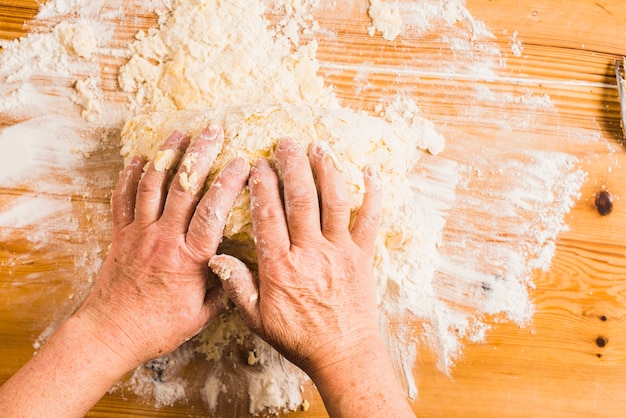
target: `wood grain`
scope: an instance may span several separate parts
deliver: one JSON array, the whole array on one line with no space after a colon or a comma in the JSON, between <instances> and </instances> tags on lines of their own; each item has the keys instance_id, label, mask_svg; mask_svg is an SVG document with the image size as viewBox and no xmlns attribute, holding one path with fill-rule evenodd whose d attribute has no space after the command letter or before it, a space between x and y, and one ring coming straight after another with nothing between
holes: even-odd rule
<instances>
[{"instance_id":1,"label":"wood grain","mask_svg":"<svg viewBox=\"0 0 626 418\"><path fill-rule=\"evenodd\" d=\"M626 412L626 228L626 212L623 208L626 191L626 159L618 117L617 91L611 69L612 60L626 53L622 34L626 24L626 3L619 0L535 0L527 3L514 0L468 1L466 5L476 19L485 22L496 37L492 40L502 53L507 66L498 70L499 79L487 82L492 91L520 93L529 89L535 94L548 95L558 112L547 113L533 131L555 146L566 142L564 126L595 131L600 139L579 149L567 150L577 156L588 175L577 204L566 219L570 230L559 235L556 254L549 271L536 271L532 296L536 310L532 323L523 329L512 324L495 322L484 344L467 343L463 356L448 377L437 368L435 354L425 349L418 354L416 374L420 394L413 407L419 416L446 417L622 417ZM400 41L390 44L379 37L369 38L364 30L369 24L362 10L365 2L355 3L354 10L345 11L353 19L323 14L318 18L321 26L335 28L339 36L332 42L321 40L318 56L322 62L322 72L344 102L371 110L389 88L409 87L419 95L419 103L424 113L436 123L455 151L455 136L464 131L484 139L483 147L503 137L503 132L467 113L466 105L475 92L475 78L434 73L419 63L425 58L448 64L455 56L441 49L436 33L415 40L408 31ZM61 321L62 317L50 318L46 305L71 306L66 296L74 291L68 284L74 261L50 248L34 249L27 240L15 240L0 246L0 383L33 355L32 343L52 321ZM91 412L92 417L153 416L174 417L203 416L201 401L156 410L129 393L107 395ZM0 4L0 38L11 39L23 34L22 25L37 13L36 1L15 0ZM118 160L115 147L109 148L87 168L112 174L89 198L70 196L78 213L89 211L87 205L107 206L109 185L119 165L112 170L106 165ZM614 198L614 210L607 216L598 215L594 203L598 191L608 190ZM368 90L355 92L354 78L363 62L372 63ZM123 38L130 39L138 28L155 22L152 17L146 16L122 28ZM293 416L326 417L320 398L312 395L311 411ZM482 109L494 118L511 118L510 110L495 103ZM521 58L510 53L510 37L515 30L524 47ZM0 204L31 190L18 188L0 190ZM31 272L57 272L37 280L19 281ZM104 80L109 89L115 89L115 74L105 70ZM16 122L3 120L4 127Z\"/></svg>"}]
</instances>

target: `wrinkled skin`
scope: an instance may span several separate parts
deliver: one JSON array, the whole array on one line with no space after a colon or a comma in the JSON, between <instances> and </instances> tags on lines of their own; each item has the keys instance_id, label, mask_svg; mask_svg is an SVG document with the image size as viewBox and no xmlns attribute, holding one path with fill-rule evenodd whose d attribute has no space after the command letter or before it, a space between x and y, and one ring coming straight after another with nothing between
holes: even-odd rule
<instances>
[{"instance_id":1,"label":"wrinkled skin","mask_svg":"<svg viewBox=\"0 0 626 418\"><path fill-rule=\"evenodd\" d=\"M224 289L241 311L249 326L293 362L309 373L366 348L370 340L379 338L373 261L374 245L381 214L381 185L369 168L365 170L366 196L350 229L350 209L347 185L327 145L320 143L313 144L307 156L292 140L284 139L277 145L276 156L280 178L267 160L256 161L250 174L251 210L259 267L259 287L243 264L223 255L214 257L209 264L223 280ZM281 179L284 191L284 203L280 193Z\"/></svg>"},{"instance_id":2,"label":"wrinkled skin","mask_svg":"<svg viewBox=\"0 0 626 418\"><path fill-rule=\"evenodd\" d=\"M161 148L164 158L150 163L145 174L141 177L143 162L140 158L133 159L123 172L113 197L114 226L111 250L102 268L94 289L79 312L89 316L117 339L127 352L120 354L140 363L171 351L196 334L210 321L224 311L223 294L220 288L207 289L208 261L215 253L222 238L224 225L233 202L245 184L249 173L248 163L241 159L232 161L219 175L205 194L201 194L203 185L211 167L223 144L223 131L218 126L209 126L189 146L189 137L179 132L173 132ZM179 158L184 152L178 172L174 172ZM168 156L172 157L167 168L165 162ZM191 177L195 182L186 182Z\"/></svg>"}]
</instances>

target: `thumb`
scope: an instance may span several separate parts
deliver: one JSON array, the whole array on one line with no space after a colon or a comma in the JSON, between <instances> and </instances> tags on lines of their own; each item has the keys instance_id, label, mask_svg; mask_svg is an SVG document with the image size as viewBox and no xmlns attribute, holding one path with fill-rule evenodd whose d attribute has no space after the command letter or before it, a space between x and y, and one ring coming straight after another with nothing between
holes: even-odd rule
<instances>
[{"instance_id":1,"label":"thumb","mask_svg":"<svg viewBox=\"0 0 626 418\"><path fill-rule=\"evenodd\" d=\"M238 308L244 320L250 329L262 337L264 336L260 312L259 295L258 286L252 274L244 263L236 258L225 254L213 256L209 261L208 265L219 278L225 293Z\"/></svg>"}]
</instances>

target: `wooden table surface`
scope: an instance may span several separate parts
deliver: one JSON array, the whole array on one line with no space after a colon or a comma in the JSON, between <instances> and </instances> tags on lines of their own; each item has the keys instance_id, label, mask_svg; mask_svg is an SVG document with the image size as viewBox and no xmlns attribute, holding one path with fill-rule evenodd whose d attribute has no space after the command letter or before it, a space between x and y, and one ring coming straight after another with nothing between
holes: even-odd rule
<instances>
[{"instance_id":1,"label":"wooden table surface","mask_svg":"<svg viewBox=\"0 0 626 418\"><path fill-rule=\"evenodd\" d=\"M466 343L463 356L448 376L437 369L435 355L425 348L418 353L416 372L419 394L413 406L419 417L626 417L626 242L626 211L622 206L626 192L626 153L622 142L615 79L611 71L613 59L626 53L626 3L622 0L490 0L468 0L467 7L475 19L486 23L508 64L489 85L492 89L517 92L529 90L538 95L547 94L558 111L543 122L597 133L599 139L582 148L566 150L579 158L581 167L588 175L577 204L566 218L569 230L558 235L556 253L549 271L536 271L531 295L536 311L531 323L523 329L512 323L497 323L487 334L486 343ZM72 273L72 258L50 260L49 251L36 248L17 234L0 245L0 383L33 355L33 342L54 319L46 307L63 301L74 291L65 281ZM429 73L410 80L419 87L421 109L453 145L459 132L471 131L485 138L504 136L495 126L474 126L463 111L468 92L478 81ZM356 99L348 76L325 64L377 51L392 57L403 52L378 38L369 38L363 32L366 16L342 22L341 39L362 40L348 45L341 56L333 55L332 45L321 44L322 73L346 102L375 102L384 83L384 75L372 76L372 88ZM94 409L91 416L201 416L202 403L155 409L128 394L108 394ZM9 39L23 35L22 24L35 16L38 6L35 0L0 1L0 38ZM110 174L110 180L89 196L89 208L108 206L108 188L121 164L114 146L92 158L85 170L99 169ZM600 216L593 202L601 189L612 193L614 209L608 216ZM31 192L26 188L1 188L0 204ZM311 410L293 415L315 417L326 416L319 398L313 397ZM524 48L521 58L511 53L510 45L512 32L517 31ZM554 129L545 140L566 143L567 131ZM425 51L437 50L436 38L425 38L417 46ZM495 106L487 110L506 120L508 109ZM35 271L45 273L25 284L25 280ZM435 59L452 60L452 55L444 51ZM4 120L0 126L9 126L12 122Z\"/></svg>"}]
</instances>

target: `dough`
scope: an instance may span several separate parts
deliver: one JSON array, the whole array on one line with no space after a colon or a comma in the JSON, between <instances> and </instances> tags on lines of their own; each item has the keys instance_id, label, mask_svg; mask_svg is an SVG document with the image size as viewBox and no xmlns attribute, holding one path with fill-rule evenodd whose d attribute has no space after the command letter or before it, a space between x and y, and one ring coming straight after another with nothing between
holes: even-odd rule
<instances>
[{"instance_id":1,"label":"dough","mask_svg":"<svg viewBox=\"0 0 626 418\"><path fill-rule=\"evenodd\" d=\"M373 36L376 30L377 31L381 32L384 39L392 41L401 33L403 21L397 3L394 4L386 3L380 0L370 0L369 4L368 14L372 20L372 25L368 29L368 35Z\"/></svg>"},{"instance_id":2,"label":"dough","mask_svg":"<svg viewBox=\"0 0 626 418\"><path fill-rule=\"evenodd\" d=\"M260 157L272 157L274 148L280 138L287 136L298 142L305 148L314 141L320 140L328 143L337 156L336 160L349 186L351 206L354 212L361 204L365 190L362 169L367 164L373 165L379 172L386 191L387 210L391 212L410 194L405 177L406 172L414 165L420 153L395 126L378 118L339 109L329 111L305 105L288 105L284 106L256 106L206 110L189 110L151 113L137 116L129 121L124 128L122 154L127 160L137 153L159 161L163 158L158 151L165 138L175 129L187 131L193 137L211 122L222 125L225 132L225 146L214 165L208 181L210 182L228 162L237 157L243 157L251 162ZM251 242L251 224L249 212L249 195L245 190L233 206L225 231L225 237ZM395 237L393 241L403 241L402 237Z\"/></svg>"}]
</instances>

